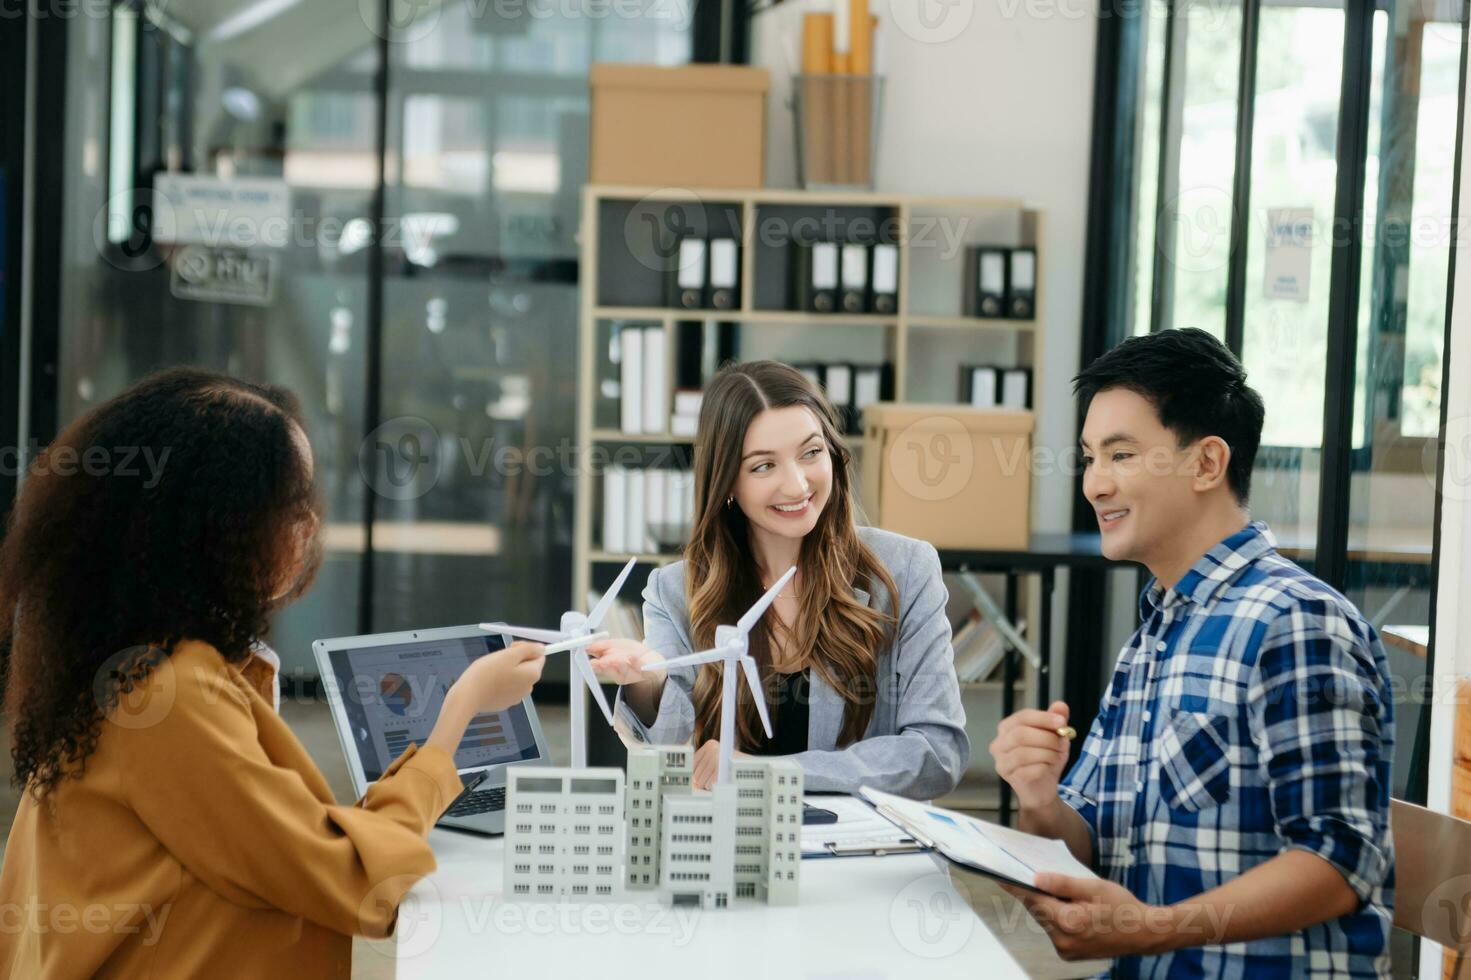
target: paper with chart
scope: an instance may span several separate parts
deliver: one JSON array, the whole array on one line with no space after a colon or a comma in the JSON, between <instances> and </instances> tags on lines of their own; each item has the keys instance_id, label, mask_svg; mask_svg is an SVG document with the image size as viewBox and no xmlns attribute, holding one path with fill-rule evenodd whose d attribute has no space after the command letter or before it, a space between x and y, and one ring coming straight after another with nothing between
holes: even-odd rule
<instances>
[{"instance_id":1,"label":"paper with chart","mask_svg":"<svg viewBox=\"0 0 1471 980\"><path fill-rule=\"evenodd\" d=\"M827 855L831 853L827 845L833 843L847 847L881 847L913 843L913 839L881 816L863 800L848 795L810 795L805 800L814 806L834 812L838 819L836 823L824 824L805 824L802 830L801 845L803 855Z\"/></svg>"},{"instance_id":2,"label":"paper with chart","mask_svg":"<svg viewBox=\"0 0 1471 980\"><path fill-rule=\"evenodd\" d=\"M1036 874L1047 872L1076 877L1095 878L1094 872L1076 859L1062 841L1045 838L982 821L957 812L885 793L866 786L861 789L862 797L873 803L880 815L953 861L986 873L1035 888Z\"/></svg>"}]
</instances>

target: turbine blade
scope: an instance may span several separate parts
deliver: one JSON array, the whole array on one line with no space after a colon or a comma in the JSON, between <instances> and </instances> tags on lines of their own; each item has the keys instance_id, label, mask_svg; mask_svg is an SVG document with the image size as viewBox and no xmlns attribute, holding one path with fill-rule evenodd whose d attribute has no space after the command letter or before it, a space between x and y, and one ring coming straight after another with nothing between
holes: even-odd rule
<instances>
[{"instance_id":1,"label":"turbine blade","mask_svg":"<svg viewBox=\"0 0 1471 980\"><path fill-rule=\"evenodd\" d=\"M743 656L740 662L747 685L751 692L754 700L768 740L774 738L764 690L754 658L747 656Z\"/></svg>"},{"instance_id":2,"label":"turbine blade","mask_svg":"<svg viewBox=\"0 0 1471 980\"><path fill-rule=\"evenodd\" d=\"M747 633L754 627L761 617L775 600L780 591L795 575L797 569L794 565L774 584L767 591L737 622L737 628L743 633Z\"/></svg>"},{"instance_id":3,"label":"turbine blade","mask_svg":"<svg viewBox=\"0 0 1471 980\"><path fill-rule=\"evenodd\" d=\"M614 717L598 678L592 669L585 652L578 651L573 654L573 662L586 683L609 725L614 725Z\"/></svg>"},{"instance_id":4,"label":"turbine blade","mask_svg":"<svg viewBox=\"0 0 1471 980\"><path fill-rule=\"evenodd\" d=\"M561 640L560 642L549 644L543 652L548 655L583 648L592 643L607 639L610 635L606 632L598 632Z\"/></svg>"},{"instance_id":5,"label":"turbine blade","mask_svg":"<svg viewBox=\"0 0 1471 980\"><path fill-rule=\"evenodd\" d=\"M638 559L630 558L608 590L603 593L597 604L589 614L584 625L589 629L595 630L611 607L621 588L630 574Z\"/></svg>"},{"instance_id":6,"label":"turbine blade","mask_svg":"<svg viewBox=\"0 0 1471 980\"><path fill-rule=\"evenodd\" d=\"M714 662L723 659L726 653L726 647L723 646L678 657L655 664L646 665L643 669L646 671L652 669L661 669Z\"/></svg>"},{"instance_id":7,"label":"turbine blade","mask_svg":"<svg viewBox=\"0 0 1471 980\"><path fill-rule=\"evenodd\" d=\"M567 637L559 631L509 625L502 623L480 623L480 628L489 632L504 634L523 639L527 639L543 643L553 643L561 641Z\"/></svg>"}]
</instances>

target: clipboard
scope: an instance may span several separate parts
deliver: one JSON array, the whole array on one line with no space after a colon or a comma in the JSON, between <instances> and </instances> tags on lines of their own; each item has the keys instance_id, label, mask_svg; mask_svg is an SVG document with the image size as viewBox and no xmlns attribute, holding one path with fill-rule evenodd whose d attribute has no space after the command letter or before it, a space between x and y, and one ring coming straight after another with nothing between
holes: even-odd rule
<instances>
[{"instance_id":1,"label":"clipboard","mask_svg":"<svg viewBox=\"0 0 1471 980\"><path fill-rule=\"evenodd\" d=\"M839 857L864 857L923 852L925 847L875 813L871 804L859 797L843 794L832 796L808 796L808 802L835 812L838 818L836 822L820 824L804 824L801 845L802 859L821 859Z\"/></svg>"},{"instance_id":2,"label":"clipboard","mask_svg":"<svg viewBox=\"0 0 1471 980\"><path fill-rule=\"evenodd\" d=\"M957 812L891 795L864 785L860 791L862 798L872 805L878 814L951 864L1036 892L1035 878L1038 873L1056 873L1074 877L1097 878L1096 874L1076 859L1063 842L988 823Z\"/></svg>"}]
</instances>

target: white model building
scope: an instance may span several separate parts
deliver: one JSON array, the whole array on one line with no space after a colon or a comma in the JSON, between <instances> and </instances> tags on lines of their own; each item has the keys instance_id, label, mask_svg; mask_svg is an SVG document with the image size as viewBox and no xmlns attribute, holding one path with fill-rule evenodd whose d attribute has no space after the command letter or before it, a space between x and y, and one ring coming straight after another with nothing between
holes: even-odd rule
<instances>
[{"instance_id":1,"label":"white model building","mask_svg":"<svg viewBox=\"0 0 1471 980\"><path fill-rule=\"evenodd\" d=\"M625 890L654 890L667 903L724 909L738 896L759 899L775 904L795 903L798 894L803 781L800 766L785 758L733 759L737 675L750 687L767 738L773 733L756 662L749 652L748 634L797 570L792 566L735 624L716 627L714 648L663 662L664 667L719 662L723 664L720 748L717 783L708 794L691 789L693 750L687 746L640 746L629 748L627 786L622 769L578 766L561 768L511 767L508 772L503 890L508 898L571 899L611 899ZM589 616L567 613L560 632L482 623L488 630L538 638L571 649L610 722L612 718L583 650L632 566L632 561ZM580 712L573 712L574 744L581 739L583 724Z\"/></svg>"},{"instance_id":2,"label":"white model building","mask_svg":"<svg viewBox=\"0 0 1471 980\"><path fill-rule=\"evenodd\" d=\"M734 891L735 788L728 784L716 784L710 792L670 795L663 800L659 894L662 901L673 906L692 906L704 908L726 908L731 904Z\"/></svg>"},{"instance_id":3,"label":"white model building","mask_svg":"<svg viewBox=\"0 0 1471 980\"><path fill-rule=\"evenodd\" d=\"M656 891L671 904L699 904L704 907L722 908L735 898L752 898L774 904L794 904L798 898L803 781L800 766L786 758L732 759L730 783L717 785L710 794L690 792L693 750L686 746L646 746L629 749L627 776L627 889Z\"/></svg>"},{"instance_id":4,"label":"white model building","mask_svg":"<svg viewBox=\"0 0 1471 980\"><path fill-rule=\"evenodd\" d=\"M736 898L757 898L773 905L797 904L799 890L803 788L803 774L799 765L787 758L736 759L732 761L733 784L736 788L734 878Z\"/></svg>"},{"instance_id":5,"label":"white model building","mask_svg":"<svg viewBox=\"0 0 1471 980\"><path fill-rule=\"evenodd\" d=\"M508 898L531 897L553 900L607 900L622 895L624 839L624 772L612 767L587 768L511 766L507 771L505 854L503 870L504 893Z\"/></svg>"},{"instance_id":6,"label":"white model building","mask_svg":"<svg viewBox=\"0 0 1471 980\"><path fill-rule=\"evenodd\" d=\"M688 795L691 791L693 749L687 746L642 746L628 750L626 787L627 863L626 883L629 890L658 890L659 884L661 837L663 832L662 815L662 799L672 795Z\"/></svg>"}]
</instances>

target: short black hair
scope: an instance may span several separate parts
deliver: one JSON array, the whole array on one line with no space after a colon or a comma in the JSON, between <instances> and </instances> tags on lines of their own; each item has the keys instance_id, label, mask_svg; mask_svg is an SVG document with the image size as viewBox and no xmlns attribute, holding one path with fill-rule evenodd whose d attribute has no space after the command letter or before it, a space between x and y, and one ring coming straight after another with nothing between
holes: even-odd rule
<instances>
[{"instance_id":1,"label":"short black hair","mask_svg":"<svg viewBox=\"0 0 1471 980\"><path fill-rule=\"evenodd\" d=\"M1232 449L1227 474L1229 485L1242 506L1248 502L1253 465L1259 447L1264 418L1264 404L1259 394L1246 384L1246 370L1228 348L1212 335L1197 328L1182 328L1127 339L1095 360L1072 380L1084 416L1095 395L1118 387L1136 392L1154 405L1162 425L1174 432L1181 447L1211 434L1220 437Z\"/></svg>"}]
</instances>

